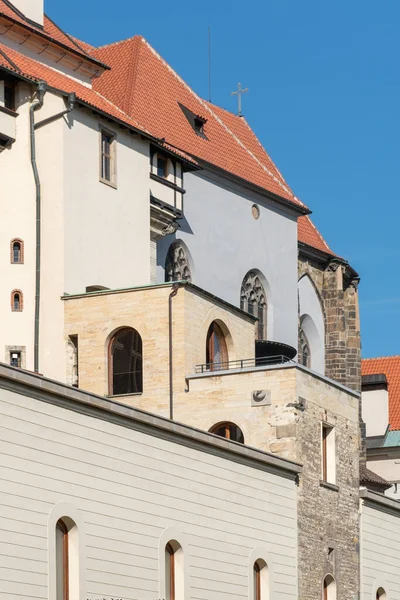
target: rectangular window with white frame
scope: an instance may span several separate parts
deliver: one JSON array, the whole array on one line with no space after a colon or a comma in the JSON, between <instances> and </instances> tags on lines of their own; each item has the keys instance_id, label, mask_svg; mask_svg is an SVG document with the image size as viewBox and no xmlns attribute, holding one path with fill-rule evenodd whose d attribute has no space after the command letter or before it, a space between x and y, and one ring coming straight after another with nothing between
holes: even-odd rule
<instances>
[{"instance_id":1,"label":"rectangular window with white frame","mask_svg":"<svg viewBox=\"0 0 400 600\"><path fill-rule=\"evenodd\" d=\"M115 134L105 129L100 129L100 181L109 185L116 187L116 138Z\"/></svg>"},{"instance_id":2,"label":"rectangular window with white frame","mask_svg":"<svg viewBox=\"0 0 400 600\"><path fill-rule=\"evenodd\" d=\"M336 452L335 431L334 427L326 423L321 423L321 480L332 484L336 484Z\"/></svg>"}]
</instances>

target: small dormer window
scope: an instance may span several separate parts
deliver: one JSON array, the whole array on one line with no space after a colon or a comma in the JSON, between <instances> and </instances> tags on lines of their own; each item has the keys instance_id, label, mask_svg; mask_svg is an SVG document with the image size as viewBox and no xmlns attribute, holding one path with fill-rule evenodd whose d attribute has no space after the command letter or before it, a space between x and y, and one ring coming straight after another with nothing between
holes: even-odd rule
<instances>
[{"instance_id":1,"label":"small dormer window","mask_svg":"<svg viewBox=\"0 0 400 600\"><path fill-rule=\"evenodd\" d=\"M194 120L194 128L196 132L197 133L204 134L204 121L201 119L196 117Z\"/></svg>"},{"instance_id":2,"label":"small dormer window","mask_svg":"<svg viewBox=\"0 0 400 600\"><path fill-rule=\"evenodd\" d=\"M157 155L157 174L158 176L163 178L167 178L167 158L161 155Z\"/></svg>"}]
</instances>

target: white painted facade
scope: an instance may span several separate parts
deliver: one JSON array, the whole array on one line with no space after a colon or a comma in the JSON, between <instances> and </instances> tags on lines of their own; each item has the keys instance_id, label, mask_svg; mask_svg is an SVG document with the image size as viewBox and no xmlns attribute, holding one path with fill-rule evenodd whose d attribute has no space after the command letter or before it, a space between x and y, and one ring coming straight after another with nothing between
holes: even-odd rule
<instances>
[{"instance_id":1,"label":"white painted facade","mask_svg":"<svg viewBox=\"0 0 400 600\"><path fill-rule=\"evenodd\" d=\"M55 600L55 525L60 517L72 519L77 527L72 556L74 600L113 598L152 600L165 597L165 544L176 539L183 551L184 599L253 599L253 564L260 558L268 565L268 597L295 600L297 596L297 504L296 465L264 453L85 393L1 366L0 371L0 449L5 460L0 463L0 476L3 483L0 492L0 600L23 597Z\"/></svg>"},{"instance_id":2,"label":"white painted facade","mask_svg":"<svg viewBox=\"0 0 400 600\"><path fill-rule=\"evenodd\" d=\"M361 600L376 600L378 590L383 590L387 596L382 596L382 600L400 600L400 504L375 493L361 490L360 512L361 516L360 523L360 532Z\"/></svg>"},{"instance_id":3,"label":"white painted facade","mask_svg":"<svg viewBox=\"0 0 400 600\"><path fill-rule=\"evenodd\" d=\"M367 437L376 436L384 436L388 427L389 421L389 397L387 388L385 389L369 389L362 392L362 417L366 427L366 433Z\"/></svg>"},{"instance_id":4,"label":"white painted facade","mask_svg":"<svg viewBox=\"0 0 400 600\"><path fill-rule=\"evenodd\" d=\"M262 273L266 289L268 309L268 339L286 343L297 348L298 324L297 293L297 221L293 213L277 208L260 196L209 172L202 171L184 174L184 186L186 193L184 200L185 217L175 235L166 237L159 242L157 262L158 266L157 282L164 281L165 261L169 246L177 239L183 240L189 250L193 265L192 282L236 306L240 305L240 292L243 279L250 270L257 269ZM252 216L252 205L256 203L260 211L259 220Z\"/></svg>"},{"instance_id":5,"label":"white painted facade","mask_svg":"<svg viewBox=\"0 0 400 600\"><path fill-rule=\"evenodd\" d=\"M13 0L13 5L27 18L37 24L43 25L44 15L44 0Z\"/></svg>"}]
</instances>

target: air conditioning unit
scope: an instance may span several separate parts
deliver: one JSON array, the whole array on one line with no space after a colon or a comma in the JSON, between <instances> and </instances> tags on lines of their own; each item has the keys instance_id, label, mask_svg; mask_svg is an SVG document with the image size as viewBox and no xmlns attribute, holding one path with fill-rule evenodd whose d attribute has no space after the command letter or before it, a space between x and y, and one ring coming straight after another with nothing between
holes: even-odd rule
<instances>
[{"instance_id":1,"label":"air conditioning unit","mask_svg":"<svg viewBox=\"0 0 400 600\"><path fill-rule=\"evenodd\" d=\"M271 404L271 391L269 390L256 390L251 393L251 406L270 406Z\"/></svg>"}]
</instances>

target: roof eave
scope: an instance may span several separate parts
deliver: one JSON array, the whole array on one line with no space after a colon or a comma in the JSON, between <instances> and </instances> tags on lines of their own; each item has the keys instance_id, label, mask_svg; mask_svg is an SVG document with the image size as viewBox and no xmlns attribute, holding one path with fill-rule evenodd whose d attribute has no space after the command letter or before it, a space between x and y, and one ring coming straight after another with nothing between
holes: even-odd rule
<instances>
[{"instance_id":1,"label":"roof eave","mask_svg":"<svg viewBox=\"0 0 400 600\"><path fill-rule=\"evenodd\" d=\"M3 18L9 21L15 25L20 27L25 28L30 31L34 35L36 35L50 42L66 51L71 53L84 60L105 70L110 70L111 68L107 65L85 53L78 50L78 48L75 50L69 46L53 38L42 30L40 30L40 26L36 27L31 26L28 22L22 23L16 19L14 19L10 16L0 12L0 18Z\"/></svg>"},{"instance_id":2,"label":"roof eave","mask_svg":"<svg viewBox=\"0 0 400 600\"><path fill-rule=\"evenodd\" d=\"M302 216L310 214L312 211L304 205L301 205L291 201L270 191L265 188L251 182L233 173L206 161L194 155L192 155L202 168L208 169L229 179L236 183L245 187L256 193L260 194L292 211L296 214Z\"/></svg>"}]
</instances>

